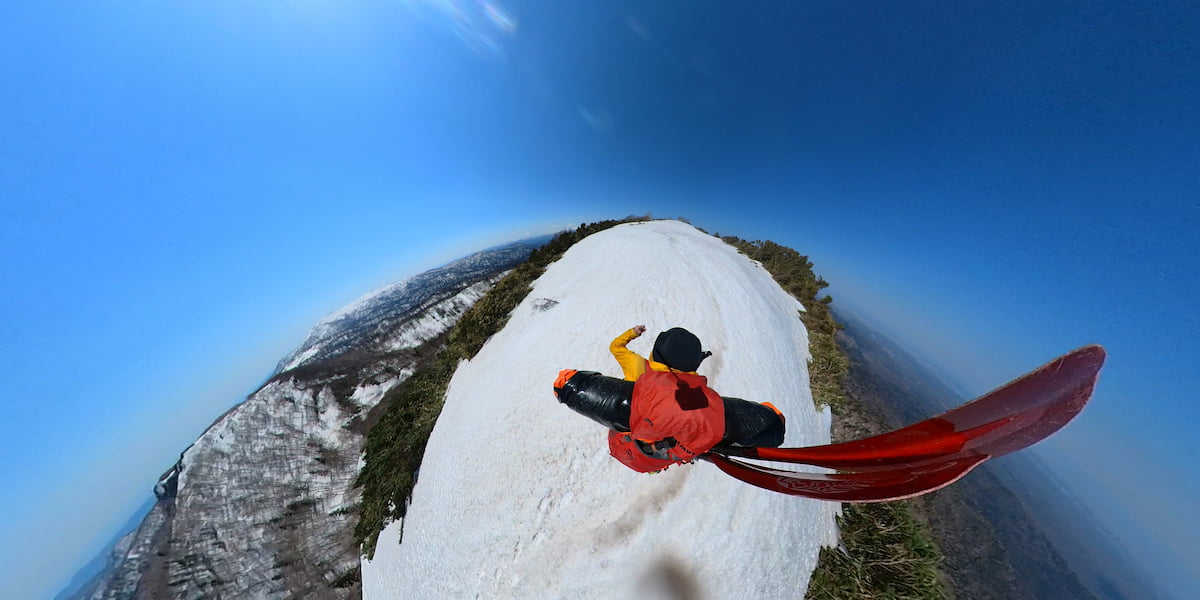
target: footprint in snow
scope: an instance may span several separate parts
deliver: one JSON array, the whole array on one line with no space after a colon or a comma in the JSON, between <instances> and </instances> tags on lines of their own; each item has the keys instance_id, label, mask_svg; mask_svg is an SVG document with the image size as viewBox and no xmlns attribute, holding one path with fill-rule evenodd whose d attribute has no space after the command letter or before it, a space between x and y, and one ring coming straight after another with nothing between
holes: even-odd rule
<instances>
[{"instance_id":1,"label":"footprint in snow","mask_svg":"<svg viewBox=\"0 0 1200 600\"><path fill-rule=\"evenodd\" d=\"M556 306L559 302L555 300L547 298L538 298L533 303L533 309L537 312L544 312Z\"/></svg>"}]
</instances>

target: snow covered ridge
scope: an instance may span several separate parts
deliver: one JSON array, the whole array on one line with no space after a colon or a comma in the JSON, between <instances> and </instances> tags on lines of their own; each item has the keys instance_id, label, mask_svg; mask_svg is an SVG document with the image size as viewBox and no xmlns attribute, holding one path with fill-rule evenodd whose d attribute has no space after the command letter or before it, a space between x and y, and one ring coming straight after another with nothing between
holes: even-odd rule
<instances>
[{"instance_id":1,"label":"snow covered ridge","mask_svg":"<svg viewBox=\"0 0 1200 600\"><path fill-rule=\"evenodd\" d=\"M158 502L140 526L114 550L115 567L101 575L104 580L88 598L96 600L147 598L286 598L345 599L358 597L359 546L353 533L360 491L352 486L360 470L367 418L387 393L409 377L422 356L434 354L444 333L509 269L523 261L538 244L535 239L485 251L369 295L320 324L302 347L281 363L282 369L265 386L215 421L154 487Z\"/></svg>"},{"instance_id":2,"label":"snow covered ridge","mask_svg":"<svg viewBox=\"0 0 1200 600\"><path fill-rule=\"evenodd\" d=\"M461 291L466 286L514 267L525 261L533 250L545 242L546 238L534 238L482 251L369 293L353 303L329 315L316 325L299 348L280 361L275 373L281 373L306 364L339 356L368 342L377 342L377 332L396 330L396 324L425 314L430 307ZM406 342L402 339L391 343L399 349L419 338L419 333L413 333ZM422 326L416 325L412 329L419 330Z\"/></svg>"},{"instance_id":3,"label":"snow covered ridge","mask_svg":"<svg viewBox=\"0 0 1200 600\"><path fill-rule=\"evenodd\" d=\"M645 356L658 332L678 325L692 330L714 354L699 370L721 394L774 403L788 416L787 447L829 443L830 413L814 409L808 382L808 335L796 313L803 308L761 267L720 240L677 221L624 224L580 240L544 272L501 332L492 337L472 360L462 362L449 385L444 408L430 438L406 518L381 533L374 560L362 563L363 598L611 598L660 597L675 575L683 574L703 598L802 598L822 546L837 542L833 518L837 505L772 493L735 481L708 464L681 465L655 475L635 474L608 456L604 429L556 403L549 385L560 368L591 369L619 376L619 368L608 352L608 341L635 324L646 324L650 331L629 346ZM464 441L484 451L464 452Z\"/></svg>"}]
</instances>

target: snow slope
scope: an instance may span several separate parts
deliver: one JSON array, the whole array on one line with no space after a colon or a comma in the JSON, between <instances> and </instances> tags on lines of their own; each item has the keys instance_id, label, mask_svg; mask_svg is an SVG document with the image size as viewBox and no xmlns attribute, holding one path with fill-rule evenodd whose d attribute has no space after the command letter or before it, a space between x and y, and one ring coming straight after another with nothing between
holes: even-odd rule
<instances>
[{"instance_id":1,"label":"snow slope","mask_svg":"<svg viewBox=\"0 0 1200 600\"><path fill-rule=\"evenodd\" d=\"M770 493L729 478L707 463L676 466L654 476L634 473L607 455L606 430L557 403L550 386L560 368L592 369L619 376L621 371L607 349L610 340L633 325L646 324L649 332L629 347L646 356L659 332L677 325L694 331L714 354L699 369L720 394L776 403L788 416L787 446L828 443L830 414L814 410L808 385L808 337L796 313L803 307L778 287L764 269L719 240L678 221L627 224L592 236L575 245L538 280L507 326L472 360L461 364L449 386L445 407L431 437L403 529L395 522L382 533L374 560L362 562L364 598L623 598L672 597L666 590L693 591L701 598L802 598L822 544L835 543L834 514L838 505Z\"/></svg>"}]
</instances>

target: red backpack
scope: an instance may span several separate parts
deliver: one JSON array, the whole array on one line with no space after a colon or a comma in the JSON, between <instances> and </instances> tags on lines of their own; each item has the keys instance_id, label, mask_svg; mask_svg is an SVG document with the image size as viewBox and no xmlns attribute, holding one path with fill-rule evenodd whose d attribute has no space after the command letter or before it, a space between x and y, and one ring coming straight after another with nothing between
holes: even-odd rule
<instances>
[{"instance_id":1,"label":"red backpack","mask_svg":"<svg viewBox=\"0 0 1200 600\"><path fill-rule=\"evenodd\" d=\"M721 441L725 432L724 402L719 394L707 387L707 378L696 374L650 370L643 374L634 385L630 418L631 433L609 435L610 451L614 457L631 468L640 472L660 470L670 465L690 461L706 452ZM668 446L659 454L662 458L649 455L638 445L637 440L645 442L665 441Z\"/></svg>"}]
</instances>

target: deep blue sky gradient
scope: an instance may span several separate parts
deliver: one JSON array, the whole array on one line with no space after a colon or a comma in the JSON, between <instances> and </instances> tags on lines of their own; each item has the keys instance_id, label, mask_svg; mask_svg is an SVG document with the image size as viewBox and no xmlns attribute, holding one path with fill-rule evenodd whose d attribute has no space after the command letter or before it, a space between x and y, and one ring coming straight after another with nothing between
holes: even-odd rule
<instances>
[{"instance_id":1,"label":"deep blue sky gradient","mask_svg":"<svg viewBox=\"0 0 1200 600\"><path fill-rule=\"evenodd\" d=\"M1105 343L1111 356L1094 402L1077 422L1035 450L1062 474L1166 588L1183 598L1195 594L1200 575L1185 550L1200 543L1189 523L1200 489L1194 445L1199 344L1200 169L1198 10L1184 3L1034 2L791 3L641 2L309 1L288 3L134 1L86 4L52 1L0 8L0 270L5 419L0 420L0 567L18 597L45 597L141 504L156 478L213 419L255 387L321 316L378 287L494 243L592 220L638 214L686 218L709 231L779 241L810 255L839 303L864 314L910 345L968 393L983 392L1079 344Z\"/></svg>"}]
</instances>

